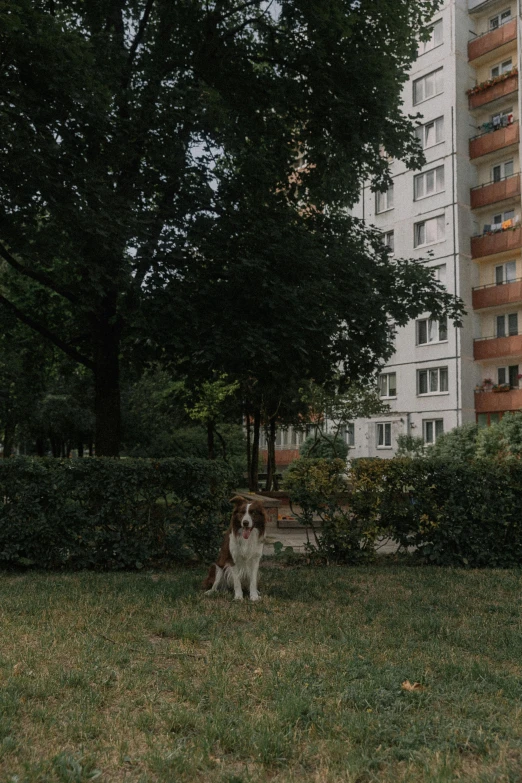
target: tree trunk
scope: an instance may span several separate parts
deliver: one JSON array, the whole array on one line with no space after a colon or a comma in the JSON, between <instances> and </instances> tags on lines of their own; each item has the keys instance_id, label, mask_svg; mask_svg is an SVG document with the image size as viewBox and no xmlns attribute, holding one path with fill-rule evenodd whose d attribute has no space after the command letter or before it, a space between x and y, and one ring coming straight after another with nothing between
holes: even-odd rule
<instances>
[{"instance_id":1,"label":"tree trunk","mask_svg":"<svg viewBox=\"0 0 522 783\"><path fill-rule=\"evenodd\" d=\"M257 492L259 488L259 447L260 435L261 413L260 409L254 410L253 425L252 449L251 456L251 468L249 480L249 489L253 492Z\"/></svg>"},{"instance_id":2,"label":"tree trunk","mask_svg":"<svg viewBox=\"0 0 522 783\"><path fill-rule=\"evenodd\" d=\"M80 439L77 443L77 447L78 455L79 458L83 458L84 454L84 446L82 441Z\"/></svg>"},{"instance_id":3,"label":"tree trunk","mask_svg":"<svg viewBox=\"0 0 522 783\"><path fill-rule=\"evenodd\" d=\"M44 457L45 455L45 442L44 438L40 437L37 437L36 442L36 452L38 457Z\"/></svg>"},{"instance_id":4,"label":"tree trunk","mask_svg":"<svg viewBox=\"0 0 522 783\"><path fill-rule=\"evenodd\" d=\"M277 490L278 488L278 484L276 472L276 448L275 450L277 428L275 418L270 418L269 425L267 432L267 470L266 491Z\"/></svg>"},{"instance_id":5,"label":"tree trunk","mask_svg":"<svg viewBox=\"0 0 522 783\"><path fill-rule=\"evenodd\" d=\"M95 440L96 456L119 457L121 434L120 383L119 378L119 358L121 331L121 325L117 316L116 307L116 294L106 300L103 312L96 325L95 364Z\"/></svg>"},{"instance_id":6,"label":"tree trunk","mask_svg":"<svg viewBox=\"0 0 522 783\"><path fill-rule=\"evenodd\" d=\"M15 436L15 430L16 428L13 422L8 419L5 428L4 432L3 447L3 457L8 458L12 455L14 446Z\"/></svg>"},{"instance_id":7,"label":"tree trunk","mask_svg":"<svg viewBox=\"0 0 522 783\"><path fill-rule=\"evenodd\" d=\"M215 459L214 429L214 425L215 426L213 421L209 421L207 424L207 439L208 457L211 461Z\"/></svg>"},{"instance_id":8,"label":"tree trunk","mask_svg":"<svg viewBox=\"0 0 522 783\"><path fill-rule=\"evenodd\" d=\"M251 427L250 412L248 404L245 404L246 433L247 462L247 481L250 486L251 474Z\"/></svg>"}]
</instances>

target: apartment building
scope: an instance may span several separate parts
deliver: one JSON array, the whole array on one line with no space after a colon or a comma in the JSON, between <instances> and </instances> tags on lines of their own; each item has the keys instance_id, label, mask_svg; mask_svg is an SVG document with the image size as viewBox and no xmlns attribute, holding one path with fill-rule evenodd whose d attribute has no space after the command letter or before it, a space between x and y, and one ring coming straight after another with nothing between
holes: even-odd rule
<instances>
[{"instance_id":1,"label":"apartment building","mask_svg":"<svg viewBox=\"0 0 522 783\"><path fill-rule=\"evenodd\" d=\"M431 445L443 433L465 422L476 422L486 427L507 412L522 409L522 386L518 377L522 370L522 246L519 123L521 112L518 79L522 0L447 0L429 25L430 39L422 44L403 93L404 113L421 115L418 131L427 162L420 172L408 171L398 160L392 163L393 188L380 195L365 187L353 213L381 229L383 240L398 257L411 257L428 266L449 292L463 298L467 312L462 329L455 329L451 323L431 320L427 312L398 331L394 355L379 377L381 397L389 404L390 413L371 419L357 419L345 433L353 456L394 456L398 434L414 435ZM297 452L299 433L281 432L278 447L281 467Z\"/></svg>"},{"instance_id":2,"label":"apartment building","mask_svg":"<svg viewBox=\"0 0 522 783\"><path fill-rule=\"evenodd\" d=\"M505 412L522 409L522 390L518 377L522 369L522 247L519 134L520 102L518 83L520 24L520 0L448 0L430 23L430 40L422 43L403 94L404 110L410 114L421 113L418 135L424 148L426 163L420 172L408 172L398 161L392 164L393 186L387 194L376 194L365 188L355 213L381 229L384 241L400 257L411 257L428 266L449 291L463 298L467 312L462 328L430 319L427 312L397 332L395 353L380 377L380 395L389 405L391 413L371 420L357 420L354 425L352 456L393 456L399 434L415 435L431 445L443 433L463 423L475 421L484 426L498 420Z\"/></svg>"}]
</instances>

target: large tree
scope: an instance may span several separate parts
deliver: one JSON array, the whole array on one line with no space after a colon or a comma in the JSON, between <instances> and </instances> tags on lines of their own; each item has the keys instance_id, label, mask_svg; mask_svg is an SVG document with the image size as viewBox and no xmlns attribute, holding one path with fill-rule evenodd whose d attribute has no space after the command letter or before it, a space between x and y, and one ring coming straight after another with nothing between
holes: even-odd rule
<instances>
[{"instance_id":1,"label":"large tree","mask_svg":"<svg viewBox=\"0 0 522 783\"><path fill-rule=\"evenodd\" d=\"M190 342L181 338L199 324L200 311L229 297L258 285L260 248L243 258L240 249L259 231L251 222L253 202L243 203L252 181L267 203L267 218L277 208L277 232L267 246L280 256L283 242L298 240L307 246L306 259L315 242L318 268L324 265L330 239L337 254L340 242L350 239L348 224L339 225L339 209L354 202L363 180L370 178L376 187L385 187L389 177L387 153L415 168L422 158L412 132L412 121L401 112L400 93L416 51L418 35L439 4L438 0L284 0L277 3L252 0L11 0L0 3L0 254L7 266L34 287L30 298L4 283L0 288L0 304L95 374L96 454L117 455L120 441L119 361L123 350L145 345L147 332L158 314L157 296L167 309L170 329L181 337L174 348L182 352ZM430 295L435 307L436 291L411 267L390 286L386 277L377 314L350 328L349 341L363 356L372 354L361 330L384 325L389 313L389 297L401 290L411 315L415 310L412 288ZM313 280L319 301L327 301L330 288L354 283L353 274ZM202 299L192 296L187 310L186 281L191 280L193 295L211 273L213 284L227 278L230 284L224 293L217 284ZM290 332L296 324L274 300L271 328ZM355 289L365 295L379 287L379 272L364 280L365 263L355 277ZM199 227L209 219L218 234L215 246L205 246ZM224 260L223 228L239 218ZM307 167L296 177L293 168L296 152L306 156ZM301 321L304 337L314 329L313 319ZM354 247L366 246L366 259L374 253L359 235ZM287 287L299 282L289 270L284 280ZM307 204L323 211L312 216ZM212 359L209 365L231 364ZM284 315L278 328L273 318Z\"/></svg>"}]
</instances>

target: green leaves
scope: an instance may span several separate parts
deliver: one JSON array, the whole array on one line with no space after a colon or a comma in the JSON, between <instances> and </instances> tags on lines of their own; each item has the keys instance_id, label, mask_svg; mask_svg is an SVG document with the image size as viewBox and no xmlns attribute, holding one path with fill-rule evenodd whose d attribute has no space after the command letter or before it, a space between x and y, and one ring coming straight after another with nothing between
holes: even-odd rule
<instances>
[{"instance_id":1,"label":"green leaves","mask_svg":"<svg viewBox=\"0 0 522 783\"><path fill-rule=\"evenodd\" d=\"M142 569L147 563L170 560L211 559L218 549L230 514L229 498L233 488L232 472L223 462L197 459L137 460L87 459L83 460L33 459L14 458L0 461L0 489L5 501L0 507L0 562L44 568Z\"/></svg>"}]
</instances>

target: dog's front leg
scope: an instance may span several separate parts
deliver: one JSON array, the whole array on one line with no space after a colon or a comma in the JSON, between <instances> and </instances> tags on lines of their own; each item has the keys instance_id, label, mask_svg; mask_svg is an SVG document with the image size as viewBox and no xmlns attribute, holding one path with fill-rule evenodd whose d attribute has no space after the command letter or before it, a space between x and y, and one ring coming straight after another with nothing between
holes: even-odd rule
<instances>
[{"instance_id":1,"label":"dog's front leg","mask_svg":"<svg viewBox=\"0 0 522 783\"><path fill-rule=\"evenodd\" d=\"M234 600L243 600L243 595L241 581L236 566L230 566L230 572L232 577L234 590Z\"/></svg>"},{"instance_id":2,"label":"dog's front leg","mask_svg":"<svg viewBox=\"0 0 522 783\"><path fill-rule=\"evenodd\" d=\"M251 573L250 580L249 596L251 601L256 601L260 599L260 596L257 588L258 572L260 561L258 558L252 565L252 569Z\"/></svg>"}]
</instances>

